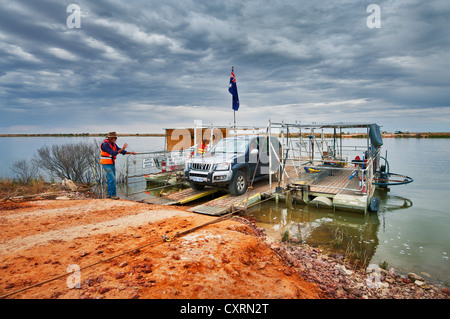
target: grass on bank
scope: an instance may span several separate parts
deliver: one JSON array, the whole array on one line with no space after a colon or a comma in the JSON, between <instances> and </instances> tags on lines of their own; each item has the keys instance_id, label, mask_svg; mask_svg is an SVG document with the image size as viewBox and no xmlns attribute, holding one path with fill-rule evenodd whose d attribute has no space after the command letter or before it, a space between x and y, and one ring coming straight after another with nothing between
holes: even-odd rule
<instances>
[{"instance_id":1,"label":"grass on bank","mask_svg":"<svg viewBox=\"0 0 450 319\"><path fill-rule=\"evenodd\" d=\"M57 191L61 189L54 184L46 182L41 178L33 178L26 182L23 182L19 180L14 178L10 178L0 177L0 200L4 200L15 197L43 193L53 191Z\"/></svg>"},{"instance_id":2,"label":"grass on bank","mask_svg":"<svg viewBox=\"0 0 450 319\"><path fill-rule=\"evenodd\" d=\"M0 202L3 202L11 200L32 198L36 196L36 195L51 198L55 195L69 191L62 183L45 181L42 177L30 179L29 181L25 182L19 180L15 178L0 177ZM92 196L89 192L92 192L92 185L82 184L76 183L77 187L77 192L84 193L87 195Z\"/></svg>"}]
</instances>

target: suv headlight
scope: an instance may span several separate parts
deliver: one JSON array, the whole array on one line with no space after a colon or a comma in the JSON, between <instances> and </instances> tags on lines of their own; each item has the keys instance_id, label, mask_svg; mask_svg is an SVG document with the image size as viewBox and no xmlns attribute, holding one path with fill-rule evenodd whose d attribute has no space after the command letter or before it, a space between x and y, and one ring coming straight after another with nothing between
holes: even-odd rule
<instances>
[{"instance_id":1,"label":"suv headlight","mask_svg":"<svg viewBox=\"0 0 450 319\"><path fill-rule=\"evenodd\" d=\"M230 164L228 163L218 163L220 164L216 164L214 170L217 171L222 171L229 170Z\"/></svg>"}]
</instances>

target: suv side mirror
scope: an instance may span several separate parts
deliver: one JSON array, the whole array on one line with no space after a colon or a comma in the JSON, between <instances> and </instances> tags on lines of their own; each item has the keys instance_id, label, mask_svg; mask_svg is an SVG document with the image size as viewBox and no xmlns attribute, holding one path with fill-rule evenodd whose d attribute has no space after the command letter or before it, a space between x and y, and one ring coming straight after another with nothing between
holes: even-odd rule
<instances>
[{"instance_id":1,"label":"suv side mirror","mask_svg":"<svg viewBox=\"0 0 450 319\"><path fill-rule=\"evenodd\" d=\"M257 155L258 153L258 149L254 149L252 150L251 150L250 154L253 155Z\"/></svg>"}]
</instances>

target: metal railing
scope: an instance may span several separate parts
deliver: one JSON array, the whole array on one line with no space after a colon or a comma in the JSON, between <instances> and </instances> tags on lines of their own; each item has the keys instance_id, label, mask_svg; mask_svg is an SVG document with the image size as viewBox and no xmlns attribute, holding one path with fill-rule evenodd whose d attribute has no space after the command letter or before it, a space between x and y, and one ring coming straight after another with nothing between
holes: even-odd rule
<instances>
[{"instance_id":1,"label":"metal railing","mask_svg":"<svg viewBox=\"0 0 450 319\"><path fill-rule=\"evenodd\" d=\"M284 180L285 184L305 176L305 167L309 167L323 170L336 171L348 171L357 172L357 178L361 178L357 188L352 188L318 185L319 180L313 182L308 186L341 190L342 191L349 191L360 194L372 194L374 187L372 183L375 171L378 170L380 164L378 161L380 153L379 149L373 151L369 138L368 128L365 124L355 125L348 125L348 127L362 129L367 129L367 143L360 139L365 145L343 145L342 136L342 129L338 126L334 127L331 125L325 126L334 130L334 132L325 134L323 129L318 125L308 125L277 123L269 123L269 135L278 137L281 143L280 174L278 180L279 185ZM292 167L295 172L295 176L290 176L285 167ZM363 161L355 162L353 159L356 155L361 156ZM334 138L325 138L325 135L334 135ZM316 128L321 128L321 133L316 133ZM270 189L272 189L272 182L270 179ZM363 156L364 153L367 157Z\"/></svg>"},{"instance_id":2,"label":"metal railing","mask_svg":"<svg viewBox=\"0 0 450 319\"><path fill-rule=\"evenodd\" d=\"M126 197L140 193L145 192L147 188L147 178L151 175L160 173L182 171L184 168L184 163L190 154L189 149L185 151L177 151L173 152L163 151L140 152L133 156L128 156L126 163Z\"/></svg>"},{"instance_id":3,"label":"metal railing","mask_svg":"<svg viewBox=\"0 0 450 319\"><path fill-rule=\"evenodd\" d=\"M342 127L327 126L328 129L334 129L334 138L326 138L323 129L319 134L314 130L321 126L309 126L296 124L274 123L269 122L264 132L259 128L243 128L237 127L233 129L233 135L245 135L258 133L267 137L272 136L277 136L281 144L281 149L274 150L274 146L270 142L269 165L269 178L270 190L272 190L272 173L278 173L278 187L284 180L284 184L303 175L305 166L318 167L324 170L357 171L361 181L359 189L340 188L338 189L366 193L371 193L373 189L372 180L379 164L375 159L379 157L379 150L372 152L371 146L368 136L366 145L342 145ZM184 165L195 150L195 146L185 150L169 152L165 150L149 152L141 152L127 158L126 167L126 192L128 196L146 191L148 176L168 171L179 171L184 169ZM352 160L355 154L363 155L366 151L367 157L363 163L356 163ZM293 167L296 176L290 176L285 167ZM208 169L205 162L192 165L205 165L196 169ZM350 127L367 128L364 125ZM314 183L309 186L319 186Z\"/></svg>"}]
</instances>

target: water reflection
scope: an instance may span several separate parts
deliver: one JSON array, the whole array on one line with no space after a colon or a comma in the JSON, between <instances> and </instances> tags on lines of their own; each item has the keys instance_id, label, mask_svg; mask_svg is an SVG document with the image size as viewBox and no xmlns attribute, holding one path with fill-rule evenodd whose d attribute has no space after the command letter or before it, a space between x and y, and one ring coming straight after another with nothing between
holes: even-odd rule
<instances>
[{"instance_id":1,"label":"water reflection","mask_svg":"<svg viewBox=\"0 0 450 319\"><path fill-rule=\"evenodd\" d=\"M329 253L342 257L346 257L355 262L365 265L369 263L378 245L378 239L377 234L380 224L377 214L363 214L320 208L314 206L294 205L288 205L284 203L266 202L249 210L248 215L255 218L259 227L265 228L267 235L278 240L287 239L294 243L305 243L323 250Z\"/></svg>"},{"instance_id":2,"label":"water reflection","mask_svg":"<svg viewBox=\"0 0 450 319\"><path fill-rule=\"evenodd\" d=\"M377 190L375 194L380 200L380 208L379 213L371 213L365 214L321 208L315 206L297 205L291 205L269 201L256 206L248 211L247 215L256 219L258 227L263 227L266 231L267 235L277 240L288 240L292 243L304 243L322 249L328 253L342 258L346 258L353 262L365 266L371 262L379 244L378 232L380 227L385 228L384 212L410 208L413 204L411 200L398 196L392 196L385 192Z\"/></svg>"},{"instance_id":3,"label":"water reflection","mask_svg":"<svg viewBox=\"0 0 450 319\"><path fill-rule=\"evenodd\" d=\"M396 210L405 209L409 208L413 206L413 204L411 200L400 196L391 195L386 191L381 190L377 190L376 197L380 199L380 212L388 211L392 211Z\"/></svg>"}]
</instances>

